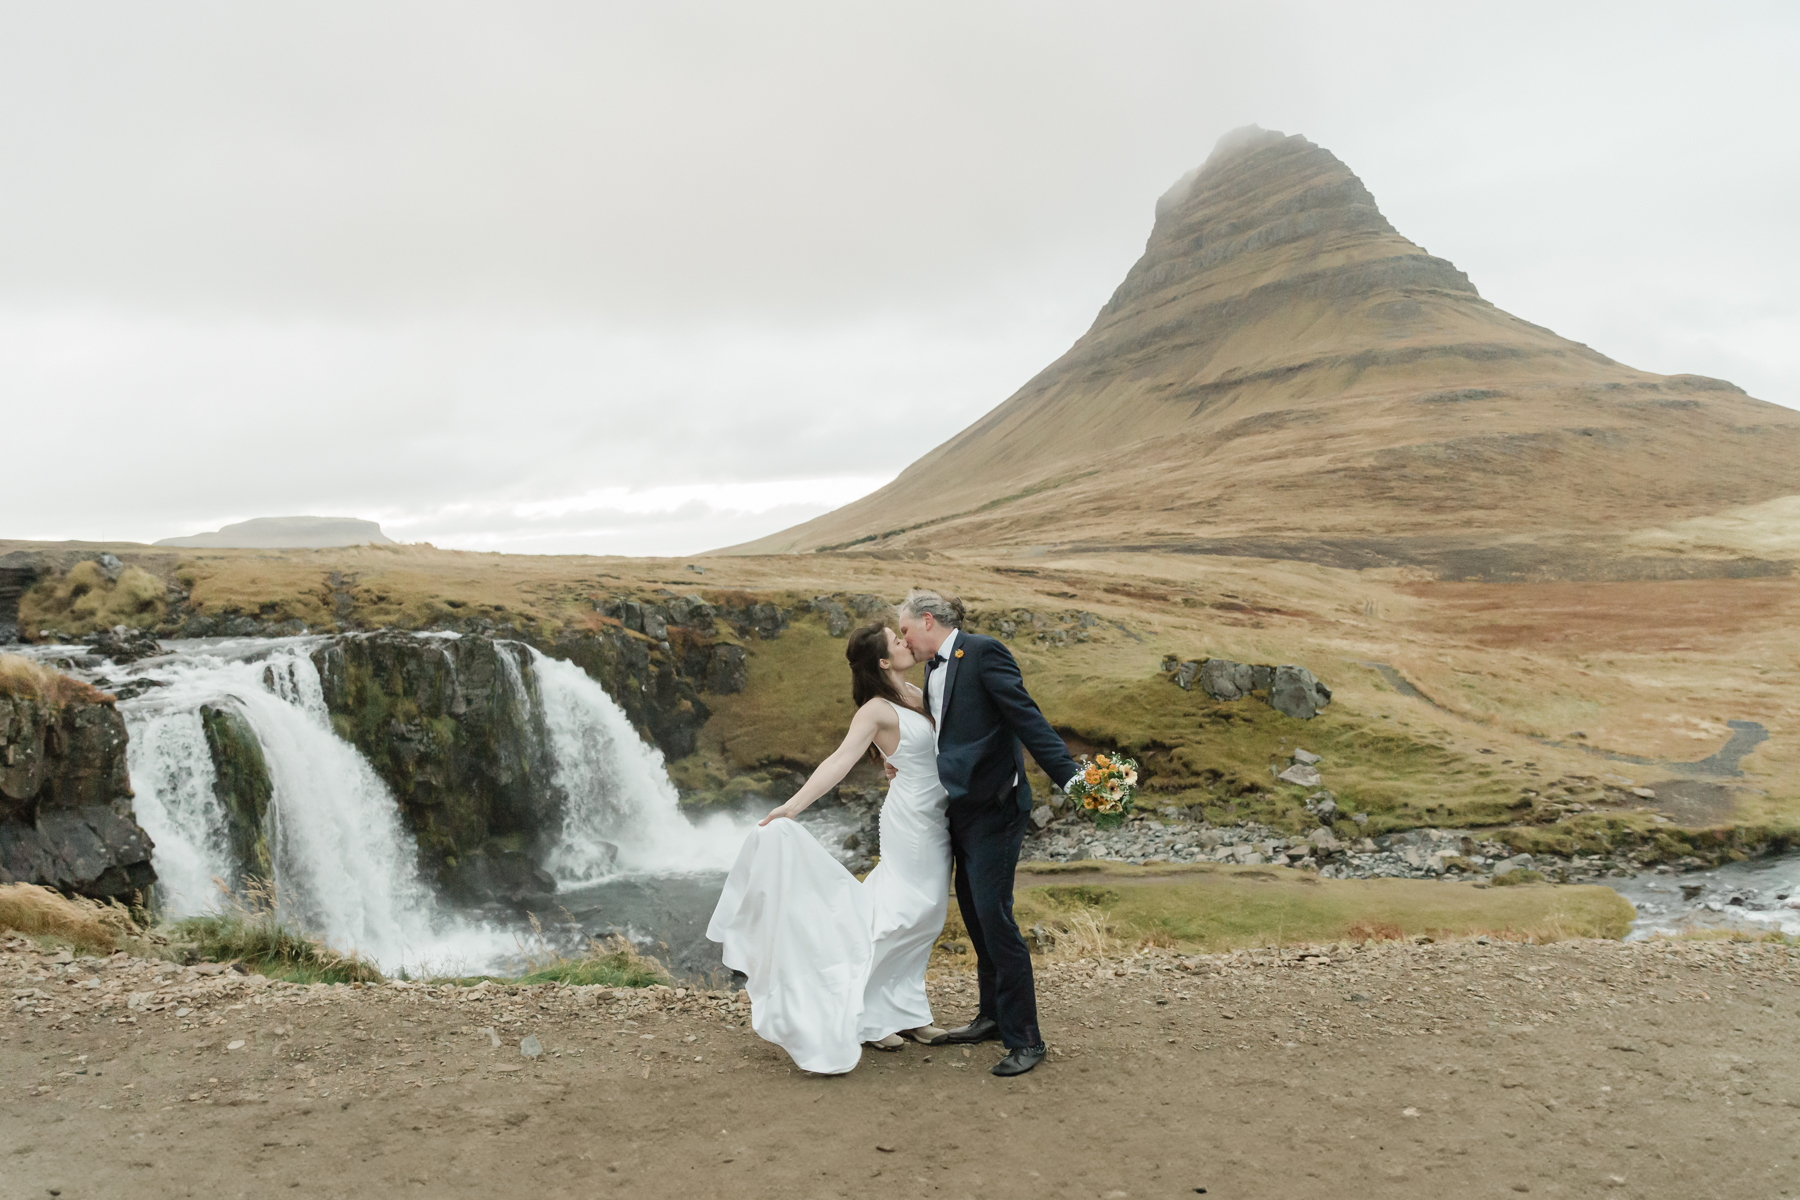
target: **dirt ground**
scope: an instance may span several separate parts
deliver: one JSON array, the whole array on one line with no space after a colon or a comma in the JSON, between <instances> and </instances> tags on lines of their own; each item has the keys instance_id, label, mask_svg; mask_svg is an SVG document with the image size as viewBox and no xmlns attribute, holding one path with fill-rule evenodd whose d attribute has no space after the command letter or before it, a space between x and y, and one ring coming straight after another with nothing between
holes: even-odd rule
<instances>
[{"instance_id":1,"label":"dirt ground","mask_svg":"<svg viewBox=\"0 0 1800 1200\"><path fill-rule=\"evenodd\" d=\"M1158 1197L1508 1196L1766 1197L1800 1188L1800 959L1789 947L1722 943L1378 944L1198 957L1158 950L1115 960L1044 963L1039 976L1050 1061L1017 1081L991 1078L994 1045L872 1053L847 1077L807 1076L747 1029L747 1008L727 993L455 986L300 987L230 973L212 977L125 958L59 963L19 940L0 959L14 1002L0 1018L0 1195L17 1198L311 1196ZM932 984L944 1024L971 1015L971 977L946 970ZM520 1055L526 1036L542 1043L541 1058Z\"/></svg>"}]
</instances>

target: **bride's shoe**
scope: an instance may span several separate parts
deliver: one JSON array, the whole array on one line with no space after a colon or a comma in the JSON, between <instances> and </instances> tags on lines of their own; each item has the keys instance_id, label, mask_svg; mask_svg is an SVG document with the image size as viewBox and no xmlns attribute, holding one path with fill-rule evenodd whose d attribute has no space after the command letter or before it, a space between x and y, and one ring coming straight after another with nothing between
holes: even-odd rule
<instances>
[{"instance_id":1,"label":"bride's shoe","mask_svg":"<svg viewBox=\"0 0 1800 1200\"><path fill-rule=\"evenodd\" d=\"M925 1045L935 1045L942 1044L947 1037L947 1031L934 1025L929 1025L901 1031L899 1035Z\"/></svg>"},{"instance_id":2,"label":"bride's shoe","mask_svg":"<svg viewBox=\"0 0 1800 1200\"><path fill-rule=\"evenodd\" d=\"M903 1047L905 1043L903 1038L898 1034L890 1034L878 1040L868 1041L863 1044L869 1048L887 1052L897 1051Z\"/></svg>"}]
</instances>

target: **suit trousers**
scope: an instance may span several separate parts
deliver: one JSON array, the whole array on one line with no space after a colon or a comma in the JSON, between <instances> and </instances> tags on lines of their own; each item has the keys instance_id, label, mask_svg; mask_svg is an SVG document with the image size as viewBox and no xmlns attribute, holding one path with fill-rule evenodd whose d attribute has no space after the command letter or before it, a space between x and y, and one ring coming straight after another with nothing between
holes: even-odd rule
<instances>
[{"instance_id":1,"label":"suit trousers","mask_svg":"<svg viewBox=\"0 0 1800 1200\"><path fill-rule=\"evenodd\" d=\"M1004 798L982 802L954 801L948 809L957 901L977 958L980 1013L997 1021L1004 1044L1009 1050L1039 1045L1040 1041L1034 979L1029 951L1012 915L1015 867L1031 814L1019 809L1010 791Z\"/></svg>"}]
</instances>

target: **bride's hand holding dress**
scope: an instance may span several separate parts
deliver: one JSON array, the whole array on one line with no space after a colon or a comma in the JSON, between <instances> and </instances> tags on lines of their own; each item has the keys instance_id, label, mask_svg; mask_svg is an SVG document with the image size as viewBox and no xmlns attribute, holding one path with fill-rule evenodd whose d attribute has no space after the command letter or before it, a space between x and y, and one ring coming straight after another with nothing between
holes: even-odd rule
<instances>
[{"instance_id":1,"label":"bride's hand holding dress","mask_svg":"<svg viewBox=\"0 0 1800 1200\"><path fill-rule=\"evenodd\" d=\"M902 703L872 697L859 710L843 743L791 800L773 810L752 830L726 882L707 935L722 944L725 965L746 974L755 1032L785 1048L798 1066L824 1074L852 1070L865 1043L892 1044L895 1033L936 1034L924 985L925 969L948 910L950 855L945 792L938 779L932 721L915 708L917 689L893 688ZM840 781L871 744L898 770L880 815L881 856L877 866L860 882L792 818Z\"/></svg>"}]
</instances>

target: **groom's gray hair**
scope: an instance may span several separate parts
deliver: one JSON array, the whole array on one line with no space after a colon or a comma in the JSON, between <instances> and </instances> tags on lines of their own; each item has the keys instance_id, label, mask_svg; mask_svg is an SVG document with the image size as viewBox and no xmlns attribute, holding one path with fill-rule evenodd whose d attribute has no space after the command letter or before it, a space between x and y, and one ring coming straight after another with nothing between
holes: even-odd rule
<instances>
[{"instance_id":1,"label":"groom's gray hair","mask_svg":"<svg viewBox=\"0 0 1800 1200\"><path fill-rule=\"evenodd\" d=\"M960 629L964 616L964 606L959 598L946 599L936 591L915 588L911 590L901 604L899 612L916 620L929 614L938 625Z\"/></svg>"}]
</instances>

